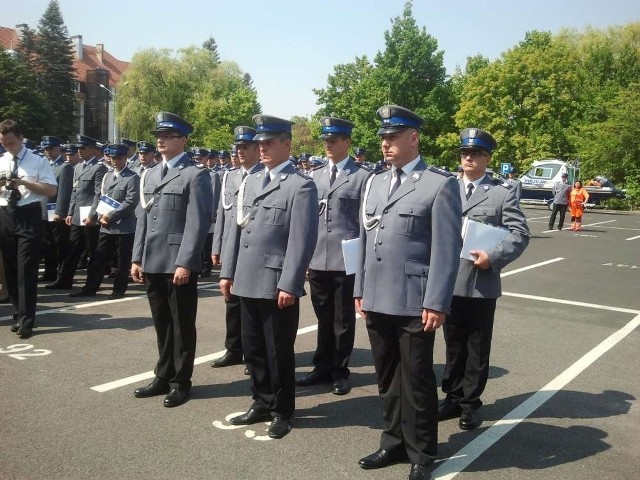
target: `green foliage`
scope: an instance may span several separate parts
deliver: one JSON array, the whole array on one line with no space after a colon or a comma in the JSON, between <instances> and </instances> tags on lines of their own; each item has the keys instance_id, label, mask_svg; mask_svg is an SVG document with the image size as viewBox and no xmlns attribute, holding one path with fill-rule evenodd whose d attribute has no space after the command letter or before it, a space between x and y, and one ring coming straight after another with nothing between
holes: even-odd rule
<instances>
[{"instance_id":1,"label":"green foliage","mask_svg":"<svg viewBox=\"0 0 640 480\"><path fill-rule=\"evenodd\" d=\"M290 120L296 123L292 127L292 142L291 151L292 155L298 156L304 152L316 155L324 155L324 148L323 143L320 137L321 133L321 127L317 117L305 117L295 116Z\"/></svg>"},{"instance_id":2,"label":"green foliage","mask_svg":"<svg viewBox=\"0 0 640 480\"><path fill-rule=\"evenodd\" d=\"M426 135L422 135L421 148L423 154L429 153L436 158L441 156L442 150L435 140L437 136L453 128L452 116L455 108L455 103L451 85L446 80L446 73L443 63L443 52L437 50L437 40L419 27L412 15L412 1L407 1L402 16L392 20L391 30L385 32L385 50L377 54L372 64L365 56L356 58L354 62L335 66L333 74L329 76L326 88L314 89L320 109L318 115L331 115L346 118L354 123L353 144L367 148L369 160L373 161L380 157L372 152L380 152L379 138L376 134L379 123L375 113L380 106L391 103L397 104L413 110L424 118Z\"/></svg>"},{"instance_id":3,"label":"green foliage","mask_svg":"<svg viewBox=\"0 0 640 480\"><path fill-rule=\"evenodd\" d=\"M260 111L256 90L247 82L247 77L234 62L217 62L206 48L190 47L176 51L165 49L147 49L136 54L117 87L117 117L125 136L138 139L150 139L154 124L154 115L160 111L168 111L179 115L194 124L194 133L191 138L193 144L207 148L228 149L233 139L233 129L240 124L251 125L251 116Z\"/></svg>"}]
</instances>

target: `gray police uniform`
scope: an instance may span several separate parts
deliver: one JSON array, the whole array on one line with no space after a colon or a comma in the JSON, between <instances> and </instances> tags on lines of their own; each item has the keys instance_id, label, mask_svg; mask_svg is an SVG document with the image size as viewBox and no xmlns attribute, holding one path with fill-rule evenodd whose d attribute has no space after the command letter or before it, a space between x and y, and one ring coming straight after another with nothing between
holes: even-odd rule
<instances>
[{"instance_id":1,"label":"gray police uniform","mask_svg":"<svg viewBox=\"0 0 640 480\"><path fill-rule=\"evenodd\" d=\"M45 280L56 280L58 273L63 261L67 255L68 248L70 227L63 221L68 214L73 186L74 169L72 165L66 162L61 154L51 165L58 184L57 196L49 198L48 203L56 203L55 214L61 216L61 221L50 222L46 221L44 224L45 235L44 236L43 255L45 271L43 276Z\"/></svg>"},{"instance_id":2,"label":"gray police uniform","mask_svg":"<svg viewBox=\"0 0 640 480\"><path fill-rule=\"evenodd\" d=\"M108 168L95 157L75 166L73 191L71 197L68 216L72 216L72 222L69 239L69 250L67 258L62 263L56 284L64 288L71 288L78 263L84 251L90 258L97 245L97 240L100 226L96 223L97 219L96 209L100 198L100 191L103 178ZM89 216L95 223L90 226L84 226L80 213L80 207L91 206Z\"/></svg>"},{"instance_id":3,"label":"gray police uniform","mask_svg":"<svg viewBox=\"0 0 640 480\"><path fill-rule=\"evenodd\" d=\"M201 254L210 223L212 213L213 195L208 172L197 168L184 152L172 168L168 169L166 175L162 179L163 164L148 170L141 185L143 203L143 209L138 218L133 251L132 262L141 264L147 289L147 294L158 338L159 358L155 371L156 377L168 383L174 388L190 389L196 346L197 276L201 268ZM188 284L178 286L173 284L173 277L178 266L191 270Z\"/></svg>"},{"instance_id":4,"label":"gray police uniform","mask_svg":"<svg viewBox=\"0 0 640 480\"><path fill-rule=\"evenodd\" d=\"M433 461L437 451L437 393L435 376L432 367L435 332L424 332L421 317L424 308L445 313L449 312L461 248L461 206L456 180L451 174L425 165L420 160L412 172L404 172L406 178L392 196L388 198L394 176L391 170L374 174L363 205L367 221L362 227L363 248L359 267L356 273L354 297L362 297L362 309L368 314L366 319L384 412L384 425L380 448L391 451L405 450L413 464L427 465Z\"/></svg>"},{"instance_id":5,"label":"gray police uniform","mask_svg":"<svg viewBox=\"0 0 640 480\"><path fill-rule=\"evenodd\" d=\"M309 282L312 302L318 321L317 347L313 359L314 369L320 375L329 376L335 379L349 377L348 364L353 347L355 335L355 307L353 299L354 275L346 275L341 241L358 238L360 231L360 203L363 186L370 173L349 157L344 166L336 175L333 185L330 185L331 163L311 173L318 190L319 205L318 226L318 240L309 268Z\"/></svg>"},{"instance_id":6,"label":"gray police uniform","mask_svg":"<svg viewBox=\"0 0 640 480\"><path fill-rule=\"evenodd\" d=\"M139 176L126 166L116 175L115 170L109 171L104 178L101 193L122 204L109 213L110 222L108 226L101 226L97 247L88 266L87 280L84 288L92 293L96 292L103 280L111 258L117 251L118 265L113 285L113 295L123 295L127 290L134 238L137 223L136 216L136 211L140 198L139 188L140 180Z\"/></svg>"},{"instance_id":7,"label":"gray police uniform","mask_svg":"<svg viewBox=\"0 0 640 480\"><path fill-rule=\"evenodd\" d=\"M460 260L451 312L444 325L444 335L447 347L446 367L442 382L442 391L447 394L446 401L464 408L478 409L482 404L480 397L486 385L489 367L489 358L496 300L501 294L501 284L500 273L503 268L522 254L529 242L529 231L525 217L518 205L516 193L509 185L485 176L467 201L464 180L459 178L459 195L462 202L462 215L496 226L507 228L510 232L507 238L494 248L486 252L492 265L488 270L477 269L470 260Z\"/></svg>"},{"instance_id":8,"label":"gray police uniform","mask_svg":"<svg viewBox=\"0 0 640 480\"><path fill-rule=\"evenodd\" d=\"M246 363L252 379L253 408L262 411L269 410L275 415L290 418L295 410L295 365L294 346L299 320L299 300L292 306L280 310L277 305L278 290L282 290L298 297L304 295L305 273L313 254L317 238L317 215L318 207L317 190L313 181L288 162L263 189L264 171L246 177L242 204L237 207L244 227L230 228L222 253L220 278L233 279L232 293L241 298L242 343Z\"/></svg>"},{"instance_id":9,"label":"gray police uniform","mask_svg":"<svg viewBox=\"0 0 640 480\"><path fill-rule=\"evenodd\" d=\"M217 215L221 186L221 177L210 169L205 167L203 168L209 172L213 195L212 214L210 221L210 226L204 245L202 255L202 276L206 277L210 275L213 266L211 256L212 247L217 221Z\"/></svg>"},{"instance_id":10,"label":"gray police uniform","mask_svg":"<svg viewBox=\"0 0 640 480\"><path fill-rule=\"evenodd\" d=\"M559 211L560 214L558 226L558 230L562 230L568 206L570 194L573 186L567 182L558 182L554 184L553 191L554 195L551 215L550 216L548 228L553 229L556 217Z\"/></svg>"}]
</instances>

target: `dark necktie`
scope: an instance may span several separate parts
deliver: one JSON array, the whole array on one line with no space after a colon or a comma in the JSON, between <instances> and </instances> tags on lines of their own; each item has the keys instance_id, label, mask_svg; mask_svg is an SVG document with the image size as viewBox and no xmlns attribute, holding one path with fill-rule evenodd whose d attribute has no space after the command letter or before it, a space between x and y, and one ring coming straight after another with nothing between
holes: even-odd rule
<instances>
[{"instance_id":1,"label":"dark necktie","mask_svg":"<svg viewBox=\"0 0 640 480\"><path fill-rule=\"evenodd\" d=\"M331 168L330 177L329 182L331 187L335 181L337 174L337 166L335 165L334 164Z\"/></svg>"},{"instance_id":2,"label":"dark necktie","mask_svg":"<svg viewBox=\"0 0 640 480\"><path fill-rule=\"evenodd\" d=\"M168 165L165 163L163 166L161 173L161 179L164 179L168 171Z\"/></svg>"},{"instance_id":3,"label":"dark necktie","mask_svg":"<svg viewBox=\"0 0 640 480\"><path fill-rule=\"evenodd\" d=\"M20 193L17 186L12 182L14 186L12 189L6 191L5 198L7 199L8 207L13 210L16 208L18 202L21 197ZM12 178L17 176L19 162L18 161L18 157L14 155L13 160L13 164L11 172L11 176Z\"/></svg>"},{"instance_id":4,"label":"dark necktie","mask_svg":"<svg viewBox=\"0 0 640 480\"><path fill-rule=\"evenodd\" d=\"M468 200L471 196L473 192L474 188L474 184L473 183L469 183L467 187L466 199Z\"/></svg>"},{"instance_id":5,"label":"dark necktie","mask_svg":"<svg viewBox=\"0 0 640 480\"><path fill-rule=\"evenodd\" d=\"M396 191L400 186L401 184L402 172L403 171L399 168L395 170L395 174L396 176L395 182L392 187L388 198L391 198Z\"/></svg>"},{"instance_id":6,"label":"dark necktie","mask_svg":"<svg viewBox=\"0 0 640 480\"><path fill-rule=\"evenodd\" d=\"M244 172L243 170L242 176L242 180L244 180L246 178L247 174L248 174L246 170Z\"/></svg>"},{"instance_id":7,"label":"dark necktie","mask_svg":"<svg viewBox=\"0 0 640 480\"><path fill-rule=\"evenodd\" d=\"M264 176L263 183L263 189L267 187L271 180L270 174L267 171Z\"/></svg>"}]
</instances>

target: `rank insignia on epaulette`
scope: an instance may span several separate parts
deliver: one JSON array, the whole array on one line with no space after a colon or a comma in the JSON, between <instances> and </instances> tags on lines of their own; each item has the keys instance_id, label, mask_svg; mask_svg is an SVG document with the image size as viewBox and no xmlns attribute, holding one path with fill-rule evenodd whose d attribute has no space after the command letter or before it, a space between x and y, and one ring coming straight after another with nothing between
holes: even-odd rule
<instances>
[{"instance_id":1,"label":"rank insignia on epaulette","mask_svg":"<svg viewBox=\"0 0 640 480\"><path fill-rule=\"evenodd\" d=\"M419 180L421 176L418 172L414 172L412 176L413 180L415 181Z\"/></svg>"}]
</instances>

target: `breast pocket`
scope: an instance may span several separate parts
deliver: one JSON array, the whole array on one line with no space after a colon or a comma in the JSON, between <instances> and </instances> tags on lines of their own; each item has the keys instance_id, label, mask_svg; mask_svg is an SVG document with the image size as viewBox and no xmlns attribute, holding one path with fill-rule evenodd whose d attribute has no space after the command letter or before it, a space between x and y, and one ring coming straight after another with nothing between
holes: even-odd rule
<instances>
[{"instance_id":1,"label":"breast pocket","mask_svg":"<svg viewBox=\"0 0 640 480\"><path fill-rule=\"evenodd\" d=\"M338 192L338 199L339 203L338 207L340 213L346 213L353 212L357 213L359 206L359 190L346 190Z\"/></svg>"},{"instance_id":2,"label":"breast pocket","mask_svg":"<svg viewBox=\"0 0 640 480\"><path fill-rule=\"evenodd\" d=\"M117 201L120 202L124 200L126 196L126 190L123 188L116 188L118 189L114 189L109 192L107 192L107 195Z\"/></svg>"},{"instance_id":3,"label":"breast pocket","mask_svg":"<svg viewBox=\"0 0 640 480\"><path fill-rule=\"evenodd\" d=\"M263 224L280 226L284 224L285 219L287 212L287 198L283 197L271 196L263 200L261 205L262 211L261 217Z\"/></svg>"},{"instance_id":4,"label":"breast pocket","mask_svg":"<svg viewBox=\"0 0 640 480\"><path fill-rule=\"evenodd\" d=\"M468 217L476 219L480 221L486 222L495 219L497 215L497 208L490 206L476 206L467 213Z\"/></svg>"},{"instance_id":5,"label":"breast pocket","mask_svg":"<svg viewBox=\"0 0 640 480\"><path fill-rule=\"evenodd\" d=\"M410 204L400 204L397 209L397 216L394 222L394 232L401 235L413 235L419 232L426 230L427 226L429 210L428 206L418 204L414 205Z\"/></svg>"},{"instance_id":6,"label":"breast pocket","mask_svg":"<svg viewBox=\"0 0 640 480\"><path fill-rule=\"evenodd\" d=\"M188 201L184 185L180 184L172 184L164 187L162 191L162 205L166 210L181 211L186 210Z\"/></svg>"}]
</instances>

